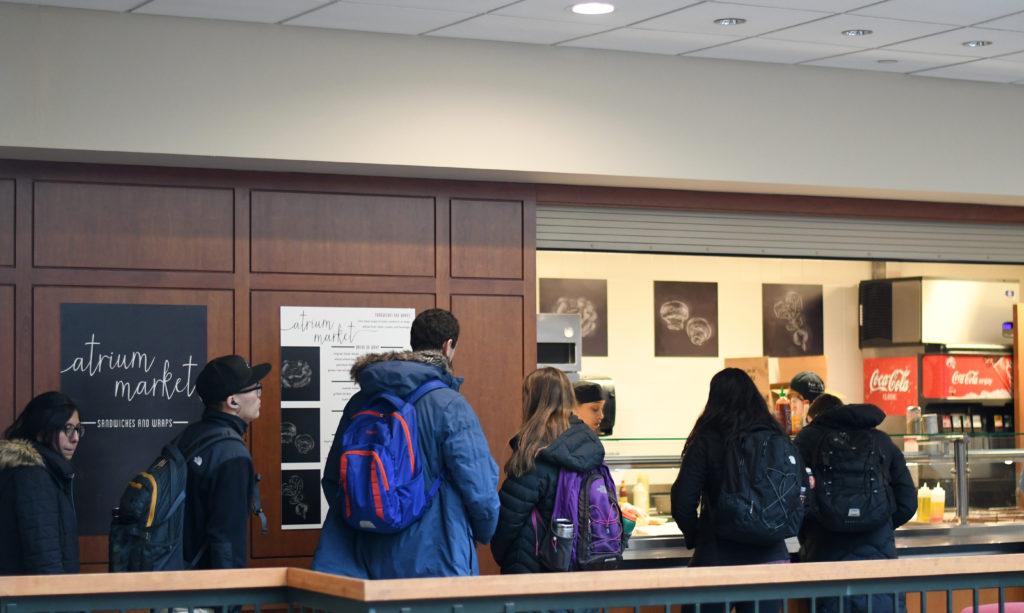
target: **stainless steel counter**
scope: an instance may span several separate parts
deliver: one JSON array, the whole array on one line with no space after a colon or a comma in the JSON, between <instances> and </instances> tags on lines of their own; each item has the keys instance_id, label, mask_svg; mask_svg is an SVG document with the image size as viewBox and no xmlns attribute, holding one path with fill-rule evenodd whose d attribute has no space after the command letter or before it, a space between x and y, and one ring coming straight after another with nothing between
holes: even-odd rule
<instances>
[{"instance_id":1,"label":"stainless steel counter","mask_svg":"<svg viewBox=\"0 0 1024 613\"><path fill-rule=\"evenodd\" d=\"M952 555L983 555L1001 553L1024 552L1024 523L1013 524L937 527L912 525L896 530L896 546L899 557L934 557ZM632 538L624 556L624 568L643 568L687 565L693 552L685 548L682 536L670 536ZM787 546L794 559L800 548L796 538L787 539Z\"/></svg>"}]
</instances>

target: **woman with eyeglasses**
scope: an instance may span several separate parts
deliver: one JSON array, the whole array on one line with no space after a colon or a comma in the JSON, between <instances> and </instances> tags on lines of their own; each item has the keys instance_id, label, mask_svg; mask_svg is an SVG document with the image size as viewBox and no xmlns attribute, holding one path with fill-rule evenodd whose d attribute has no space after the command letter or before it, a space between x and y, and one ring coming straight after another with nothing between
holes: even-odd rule
<instances>
[{"instance_id":1,"label":"woman with eyeglasses","mask_svg":"<svg viewBox=\"0 0 1024 613\"><path fill-rule=\"evenodd\" d=\"M70 462L84 433L78 410L71 398L61 392L51 391L37 396L30 401L0 441L0 575L16 575L78 573L79 567L78 531L73 498L74 468Z\"/></svg>"}]
</instances>

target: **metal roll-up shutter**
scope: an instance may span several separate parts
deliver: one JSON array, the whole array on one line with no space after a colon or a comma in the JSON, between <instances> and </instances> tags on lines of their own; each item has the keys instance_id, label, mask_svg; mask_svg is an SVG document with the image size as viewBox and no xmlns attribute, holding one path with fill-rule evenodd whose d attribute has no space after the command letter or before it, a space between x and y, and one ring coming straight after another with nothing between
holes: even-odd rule
<instances>
[{"instance_id":1,"label":"metal roll-up shutter","mask_svg":"<svg viewBox=\"0 0 1024 613\"><path fill-rule=\"evenodd\" d=\"M580 250L785 257L1000 263L1024 263L1024 224L990 224L903 220L875 220L834 217L720 212L699 212L650 209L541 205L537 207L537 249Z\"/></svg>"}]
</instances>

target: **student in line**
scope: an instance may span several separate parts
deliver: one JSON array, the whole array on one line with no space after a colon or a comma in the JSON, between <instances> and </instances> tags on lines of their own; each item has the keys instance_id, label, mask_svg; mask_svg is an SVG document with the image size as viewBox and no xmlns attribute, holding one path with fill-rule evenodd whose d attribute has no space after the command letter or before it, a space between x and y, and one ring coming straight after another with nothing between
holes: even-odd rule
<instances>
[{"instance_id":1,"label":"student in line","mask_svg":"<svg viewBox=\"0 0 1024 613\"><path fill-rule=\"evenodd\" d=\"M916 511L917 492L903 455L888 435L877 429L885 417L882 410L871 404L845 404L832 394L823 394L811 404L809 412L810 422L797 436L794 441L806 464L814 472L816 485L812 493L814 500L800 533L801 548L800 559L807 562L889 559L896 558L894 530L911 519ZM889 613L895 608L891 594L872 597L871 610L876 613ZM859 613L869 610L866 597L847 598L844 608L847 613ZM818 611L838 611L838 597L818 600Z\"/></svg>"},{"instance_id":2,"label":"student in line","mask_svg":"<svg viewBox=\"0 0 1024 613\"><path fill-rule=\"evenodd\" d=\"M523 386L523 424L510 443L514 452L505 466L506 477L499 494L501 504L497 529L490 545L503 574L546 572L538 557L538 532L550 523L561 468L566 467L579 473L598 467L604 460L604 450L595 432L573 414L576 405L573 388L565 374L554 368L547 367L535 371L526 377ZM533 518L535 508L540 517Z\"/></svg>"},{"instance_id":3,"label":"student in line","mask_svg":"<svg viewBox=\"0 0 1024 613\"><path fill-rule=\"evenodd\" d=\"M781 427L769 412L765 401L749 376L738 368L725 368L712 378L707 402L684 445L680 471L671 491L672 515L684 535L686 546L695 550L689 566L722 566L767 563L788 563L789 555L784 539L764 546L733 541L727 531L717 529L714 513L724 479L724 470L727 444L738 441L744 432L759 428L782 434ZM781 608L781 601L761 601L759 613L774 613ZM735 602L737 613L754 612L754 602ZM702 610L723 610L723 605L703 605Z\"/></svg>"},{"instance_id":4,"label":"student in line","mask_svg":"<svg viewBox=\"0 0 1024 613\"><path fill-rule=\"evenodd\" d=\"M84 433L78 410L71 398L61 392L51 391L36 396L29 402L0 442L0 575L63 574L79 572L78 528L73 499L74 468L70 462Z\"/></svg>"}]
</instances>

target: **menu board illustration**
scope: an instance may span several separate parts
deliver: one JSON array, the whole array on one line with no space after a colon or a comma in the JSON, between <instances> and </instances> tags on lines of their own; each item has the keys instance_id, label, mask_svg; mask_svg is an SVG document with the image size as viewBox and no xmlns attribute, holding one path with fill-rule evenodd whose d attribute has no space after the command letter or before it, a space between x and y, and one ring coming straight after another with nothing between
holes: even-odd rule
<instances>
[{"instance_id":1,"label":"menu board illustration","mask_svg":"<svg viewBox=\"0 0 1024 613\"><path fill-rule=\"evenodd\" d=\"M282 529L311 529L321 527L328 508L320 487L323 469L345 406L360 387L349 376L354 361L367 354L408 350L411 326L416 314L414 308L363 308L282 306L280 310L281 332L280 336L281 358L280 381L281 395Z\"/></svg>"}]
</instances>

